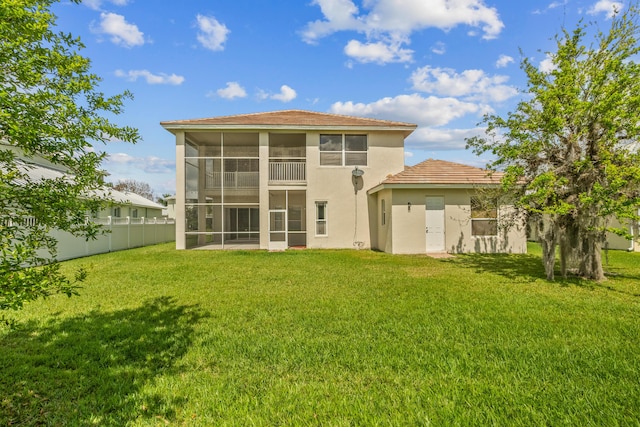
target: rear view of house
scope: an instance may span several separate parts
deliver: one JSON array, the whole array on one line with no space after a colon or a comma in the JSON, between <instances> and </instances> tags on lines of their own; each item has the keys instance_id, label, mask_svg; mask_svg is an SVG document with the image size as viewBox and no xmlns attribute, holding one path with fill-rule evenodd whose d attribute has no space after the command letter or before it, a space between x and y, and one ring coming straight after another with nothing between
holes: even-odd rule
<instances>
[{"instance_id":1,"label":"rear view of house","mask_svg":"<svg viewBox=\"0 0 640 427\"><path fill-rule=\"evenodd\" d=\"M404 165L404 141L417 127L409 123L293 110L189 120L165 121L160 124L176 136L177 185L175 209L177 249L209 248L256 248L279 250L291 247L324 248L372 248L395 252L423 253L428 251L424 211L421 221L411 217L412 224L421 224L419 228L403 231L403 215L397 211L397 202L404 199L402 189L393 183L393 177L406 173ZM426 198L425 188L420 187L412 194L411 203L414 215L436 200ZM448 246L449 240L444 247L437 246L439 251L467 252L477 249L471 244ZM486 250L520 251L520 246L506 247L501 243L485 246ZM452 198L445 194L442 203L470 203L470 198ZM391 241L406 237L413 239L411 244ZM446 222L444 234L458 233L448 229L455 224ZM467 193L473 190L472 183L467 183Z\"/></svg>"}]
</instances>

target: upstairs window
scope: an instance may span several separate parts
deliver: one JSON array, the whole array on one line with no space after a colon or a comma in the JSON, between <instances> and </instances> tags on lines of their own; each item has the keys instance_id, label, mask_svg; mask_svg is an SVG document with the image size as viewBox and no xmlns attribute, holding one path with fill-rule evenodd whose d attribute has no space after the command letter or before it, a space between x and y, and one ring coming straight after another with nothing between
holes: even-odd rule
<instances>
[{"instance_id":1,"label":"upstairs window","mask_svg":"<svg viewBox=\"0 0 640 427\"><path fill-rule=\"evenodd\" d=\"M367 155L368 147L366 135L321 134L320 137L320 165L325 166L367 166Z\"/></svg>"},{"instance_id":2,"label":"upstairs window","mask_svg":"<svg viewBox=\"0 0 640 427\"><path fill-rule=\"evenodd\" d=\"M497 200L493 199L482 200L476 197L471 197L471 206L472 236L497 236L497 215L498 211L497 206Z\"/></svg>"}]
</instances>

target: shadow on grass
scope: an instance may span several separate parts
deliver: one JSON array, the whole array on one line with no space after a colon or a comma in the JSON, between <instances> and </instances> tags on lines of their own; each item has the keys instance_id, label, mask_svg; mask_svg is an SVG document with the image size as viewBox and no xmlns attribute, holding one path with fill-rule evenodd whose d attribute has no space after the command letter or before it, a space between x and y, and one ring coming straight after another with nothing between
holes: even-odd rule
<instances>
[{"instance_id":1,"label":"shadow on grass","mask_svg":"<svg viewBox=\"0 0 640 427\"><path fill-rule=\"evenodd\" d=\"M478 273L493 273L504 277L515 282L528 282L540 279L545 279L544 269L540 257L535 255L527 254L458 254L455 258L447 259L446 262L454 263L465 268L473 269Z\"/></svg>"},{"instance_id":2,"label":"shadow on grass","mask_svg":"<svg viewBox=\"0 0 640 427\"><path fill-rule=\"evenodd\" d=\"M460 254L453 258L444 261L454 263L460 266L473 269L478 273L490 273L499 275L508 279L514 283L526 283L537 280L547 280L540 255L524 254ZM570 274L565 278L560 276L559 261L556 266L554 283L564 287L571 285L594 289L598 288L635 297L640 297L640 293L628 291L624 288L618 288L608 283L589 280ZM640 281L640 276L630 273L623 268L605 268L606 274L609 278L614 278L632 281Z\"/></svg>"},{"instance_id":3,"label":"shadow on grass","mask_svg":"<svg viewBox=\"0 0 640 427\"><path fill-rule=\"evenodd\" d=\"M106 313L95 311L82 316L66 319L53 319L43 326L34 322L19 325L0 339L0 425L103 425L122 426L136 419L170 420L181 402L171 398L169 394L151 395L144 390L145 385L152 384L159 375L177 373L176 361L185 354L193 340L194 326L204 315L195 307L177 306L171 298L163 297L148 301L142 307Z\"/></svg>"}]
</instances>

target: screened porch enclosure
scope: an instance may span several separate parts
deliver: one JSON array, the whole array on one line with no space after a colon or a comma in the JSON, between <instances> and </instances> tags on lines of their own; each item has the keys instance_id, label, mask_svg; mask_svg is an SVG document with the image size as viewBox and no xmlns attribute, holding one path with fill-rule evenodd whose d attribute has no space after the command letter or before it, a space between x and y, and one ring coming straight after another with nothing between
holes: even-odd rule
<instances>
[{"instance_id":1,"label":"screened porch enclosure","mask_svg":"<svg viewBox=\"0 0 640 427\"><path fill-rule=\"evenodd\" d=\"M269 249L285 249L289 247L305 247L307 243L306 208L306 191L302 190L271 190L269 193Z\"/></svg>"},{"instance_id":2,"label":"screened porch enclosure","mask_svg":"<svg viewBox=\"0 0 640 427\"><path fill-rule=\"evenodd\" d=\"M259 173L259 133L221 132L187 132L185 136L185 230L186 248L209 246L223 248L227 245L258 245L260 236L259 193L260 182Z\"/></svg>"},{"instance_id":3,"label":"screened porch enclosure","mask_svg":"<svg viewBox=\"0 0 640 427\"><path fill-rule=\"evenodd\" d=\"M269 136L269 184L276 185L302 184L306 183L306 134L272 133Z\"/></svg>"}]
</instances>

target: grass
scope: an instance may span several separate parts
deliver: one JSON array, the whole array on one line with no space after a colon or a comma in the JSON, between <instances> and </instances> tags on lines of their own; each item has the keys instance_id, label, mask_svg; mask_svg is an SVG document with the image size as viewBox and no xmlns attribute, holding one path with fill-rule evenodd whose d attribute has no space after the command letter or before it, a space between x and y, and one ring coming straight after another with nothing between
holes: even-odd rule
<instances>
[{"instance_id":1,"label":"grass","mask_svg":"<svg viewBox=\"0 0 640 427\"><path fill-rule=\"evenodd\" d=\"M421 256L396 256L368 251L290 251L279 253L256 251L174 251L171 245L161 245L65 262L65 268L87 267L90 275L78 298L55 297L31 304L17 314L18 328L0 330L0 425L95 425L108 426L187 425L191 426L236 425L640 425L640 254L611 251L606 269L613 274L607 282L595 283L572 279L550 283L544 280L538 247L532 246L529 255L466 255L442 261Z\"/></svg>"}]
</instances>

